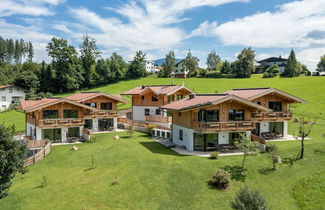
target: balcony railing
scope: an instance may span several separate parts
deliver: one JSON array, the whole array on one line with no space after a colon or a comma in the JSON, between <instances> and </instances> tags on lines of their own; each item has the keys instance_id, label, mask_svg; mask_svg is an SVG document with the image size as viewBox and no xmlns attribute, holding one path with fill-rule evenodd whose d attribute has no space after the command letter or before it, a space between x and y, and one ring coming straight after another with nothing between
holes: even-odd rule
<instances>
[{"instance_id":1,"label":"balcony railing","mask_svg":"<svg viewBox=\"0 0 325 210\"><path fill-rule=\"evenodd\" d=\"M168 123L172 123L172 117L168 117L156 116L151 116L149 115L145 117L145 120L148 122L153 122Z\"/></svg>"},{"instance_id":2,"label":"balcony railing","mask_svg":"<svg viewBox=\"0 0 325 210\"><path fill-rule=\"evenodd\" d=\"M68 126L79 126L84 124L84 119L78 118L72 118L66 119L62 118L60 119L47 119L39 120L39 126L42 127L51 127Z\"/></svg>"},{"instance_id":3,"label":"balcony railing","mask_svg":"<svg viewBox=\"0 0 325 210\"><path fill-rule=\"evenodd\" d=\"M254 112L256 113L252 113L251 118L252 116L252 120L262 121L265 120L291 120L292 116L291 112L274 112L262 113L258 113Z\"/></svg>"},{"instance_id":4,"label":"balcony railing","mask_svg":"<svg viewBox=\"0 0 325 210\"><path fill-rule=\"evenodd\" d=\"M118 110L100 110L98 111L86 110L85 113L86 116L90 116L94 117L99 116L114 117L118 117Z\"/></svg>"},{"instance_id":5,"label":"balcony railing","mask_svg":"<svg viewBox=\"0 0 325 210\"><path fill-rule=\"evenodd\" d=\"M255 125L254 122L250 121L236 121L218 122L196 122L198 121L194 122L194 129L200 130L215 131L220 131L225 130L229 131L238 130L251 130L255 129Z\"/></svg>"}]
</instances>

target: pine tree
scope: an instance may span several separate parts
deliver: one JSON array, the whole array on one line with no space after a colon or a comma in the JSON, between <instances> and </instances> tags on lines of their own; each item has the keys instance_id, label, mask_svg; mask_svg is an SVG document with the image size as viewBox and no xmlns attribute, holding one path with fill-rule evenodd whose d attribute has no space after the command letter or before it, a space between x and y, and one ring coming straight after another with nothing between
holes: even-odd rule
<instances>
[{"instance_id":1,"label":"pine tree","mask_svg":"<svg viewBox=\"0 0 325 210\"><path fill-rule=\"evenodd\" d=\"M33 60L34 53L33 48L33 46L31 42L28 42L27 44L28 48L27 46L28 51L27 49L28 53L27 51L27 58L28 62L32 62Z\"/></svg>"},{"instance_id":2,"label":"pine tree","mask_svg":"<svg viewBox=\"0 0 325 210\"><path fill-rule=\"evenodd\" d=\"M8 41L7 39L7 44L6 53L7 57L6 55L6 62L10 64L12 63L14 56L15 46L14 48L14 43L13 39L9 39Z\"/></svg>"},{"instance_id":3,"label":"pine tree","mask_svg":"<svg viewBox=\"0 0 325 210\"><path fill-rule=\"evenodd\" d=\"M0 36L0 61L5 62L6 50L6 40L4 39Z\"/></svg>"},{"instance_id":4,"label":"pine tree","mask_svg":"<svg viewBox=\"0 0 325 210\"><path fill-rule=\"evenodd\" d=\"M251 189L246 186L242 188L236 194L234 202L233 200L230 205L232 209L237 210L267 210L270 208L269 207L266 200L265 199L260 193L259 191L252 189Z\"/></svg>"},{"instance_id":5,"label":"pine tree","mask_svg":"<svg viewBox=\"0 0 325 210\"><path fill-rule=\"evenodd\" d=\"M21 63L21 60L22 54L19 40L16 40L15 43L15 48L14 53L15 63Z\"/></svg>"},{"instance_id":6,"label":"pine tree","mask_svg":"<svg viewBox=\"0 0 325 210\"><path fill-rule=\"evenodd\" d=\"M297 76L298 62L296 58L294 50L292 49L290 53L290 56L289 56L287 64L284 71L283 76L290 77L299 76L298 74Z\"/></svg>"},{"instance_id":7,"label":"pine tree","mask_svg":"<svg viewBox=\"0 0 325 210\"><path fill-rule=\"evenodd\" d=\"M146 59L146 53L144 53L141 51L137 51L135 56L133 60L129 66L128 71L128 78L137 78L146 76L147 74L144 63Z\"/></svg>"}]
</instances>

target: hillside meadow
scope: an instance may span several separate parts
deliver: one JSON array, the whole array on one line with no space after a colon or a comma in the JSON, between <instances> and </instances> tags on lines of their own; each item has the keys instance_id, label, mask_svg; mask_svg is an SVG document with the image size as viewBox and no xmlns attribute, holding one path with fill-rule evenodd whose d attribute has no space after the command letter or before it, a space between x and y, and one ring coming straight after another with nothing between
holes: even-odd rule
<instances>
[{"instance_id":1,"label":"hillside meadow","mask_svg":"<svg viewBox=\"0 0 325 210\"><path fill-rule=\"evenodd\" d=\"M308 104L290 106L296 117L306 116L317 117L317 122L311 134L311 140L306 140L306 155L304 160L294 161L299 152L300 142L296 141L278 142L274 143L279 147L283 163L279 165L276 171L269 170L272 166L270 157L264 153L247 159L247 175L238 174L238 167L241 163L242 156L221 157L215 160L200 157L184 156L178 154L153 141L144 134L135 132L131 138L127 133L118 133L122 138L118 141L113 139L115 133L105 134L97 134L95 142L77 145L80 151L71 151L71 145L53 147L48 157L36 164L29 167L29 171L26 175L17 174L8 197L0 201L0 209L223 209L230 209L229 204L237 190L242 186L246 185L259 190L268 201L272 209L284 210L289 209L325 209L325 178L325 78L315 77L262 79L260 75L255 75L248 79L205 79L195 78L174 80L174 84L183 84L199 93L220 93L233 88L264 87L274 87L307 100ZM163 79L144 78L137 80L127 81L96 88L90 91L100 91L111 94L118 94L136 86L154 84L172 84L173 80L169 78ZM224 168L232 174L231 188L226 191L220 191L208 186L206 181L211 177L211 173L218 168ZM0 113L0 123L15 124L17 130L24 130L24 115L15 111ZM298 124L290 122L289 127L289 133L296 133ZM116 178L120 181L119 185L111 185ZM42 187L44 177L47 181L47 187ZM91 166L94 159L95 169Z\"/></svg>"}]
</instances>

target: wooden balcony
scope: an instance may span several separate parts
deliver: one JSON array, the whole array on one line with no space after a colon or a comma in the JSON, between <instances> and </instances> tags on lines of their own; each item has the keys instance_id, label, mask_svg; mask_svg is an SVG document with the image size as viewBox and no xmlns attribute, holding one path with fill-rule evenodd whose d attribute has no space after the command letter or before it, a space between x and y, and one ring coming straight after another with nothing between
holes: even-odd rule
<instances>
[{"instance_id":1,"label":"wooden balcony","mask_svg":"<svg viewBox=\"0 0 325 210\"><path fill-rule=\"evenodd\" d=\"M97 111L87 110L85 112L85 116L83 117L88 118L109 118L118 117L118 110L101 110Z\"/></svg>"},{"instance_id":2,"label":"wooden balcony","mask_svg":"<svg viewBox=\"0 0 325 210\"><path fill-rule=\"evenodd\" d=\"M166 123L172 123L172 117L168 117L156 116L151 116L149 115L145 117L145 121L149 122L153 122Z\"/></svg>"},{"instance_id":3,"label":"wooden balcony","mask_svg":"<svg viewBox=\"0 0 325 210\"><path fill-rule=\"evenodd\" d=\"M259 121L263 121L267 120L269 121L286 120L291 120L292 116L291 112L269 112L267 113L252 113L251 118L252 116L252 120Z\"/></svg>"},{"instance_id":4,"label":"wooden balcony","mask_svg":"<svg viewBox=\"0 0 325 210\"><path fill-rule=\"evenodd\" d=\"M62 118L60 119L47 119L39 120L38 126L44 128L52 128L68 126L69 127L76 126L80 126L84 125L84 119L78 118L72 118L66 119Z\"/></svg>"},{"instance_id":5,"label":"wooden balcony","mask_svg":"<svg viewBox=\"0 0 325 210\"><path fill-rule=\"evenodd\" d=\"M193 122L193 127L195 130L208 131L234 131L247 130L251 130L255 129L255 125L254 122L250 121L238 121L218 122L199 122L195 121L197 122Z\"/></svg>"}]
</instances>

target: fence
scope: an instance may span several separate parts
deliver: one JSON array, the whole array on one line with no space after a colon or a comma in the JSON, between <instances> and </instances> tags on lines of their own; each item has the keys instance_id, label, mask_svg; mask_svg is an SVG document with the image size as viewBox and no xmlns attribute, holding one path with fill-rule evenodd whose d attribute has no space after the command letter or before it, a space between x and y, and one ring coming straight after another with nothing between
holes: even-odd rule
<instances>
[{"instance_id":1,"label":"fence","mask_svg":"<svg viewBox=\"0 0 325 210\"><path fill-rule=\"evenodd\" d=\"M40 160L41 160L49 154L51 150L51 142L48 140L34 140L30 141L27 141L26 144L28 148L42 148L37 153L30 157L26 159L24 163L24 167L26 167L35 163Z\"/></svg>"}]
</instances>

